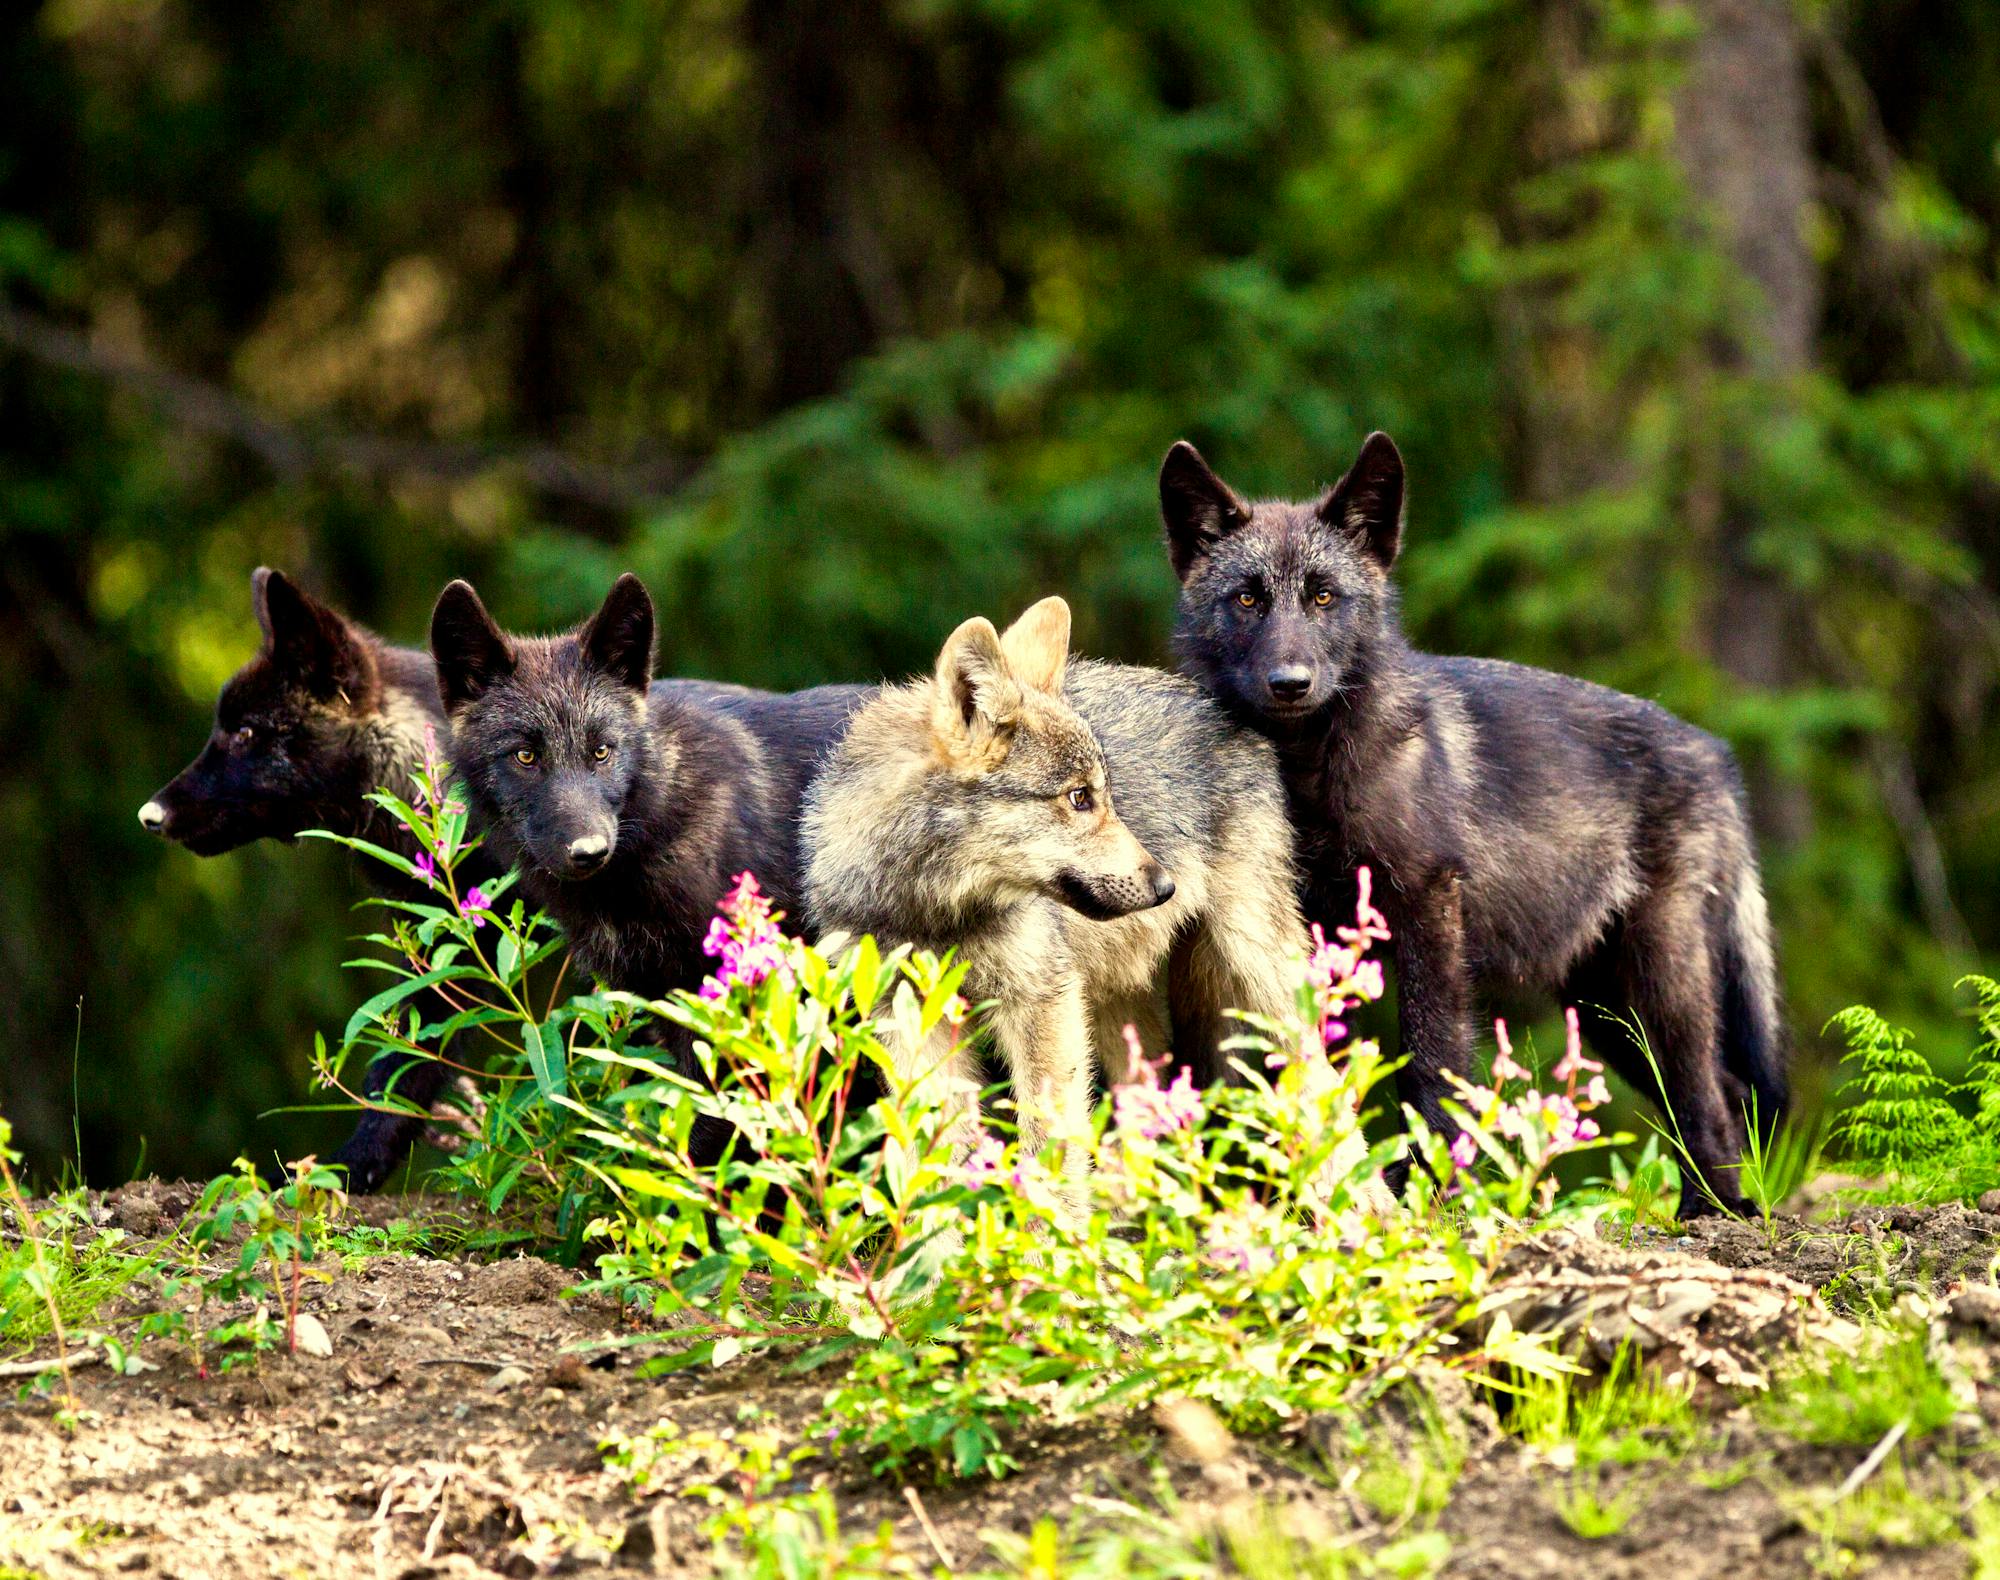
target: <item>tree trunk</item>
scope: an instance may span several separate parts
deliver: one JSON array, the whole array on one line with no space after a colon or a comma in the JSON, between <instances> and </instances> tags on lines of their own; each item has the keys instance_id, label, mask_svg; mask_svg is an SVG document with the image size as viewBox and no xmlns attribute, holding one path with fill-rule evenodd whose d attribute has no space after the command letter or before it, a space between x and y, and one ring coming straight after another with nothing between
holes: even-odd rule
<instances>
[{"instance_id":1,"label":"tree trunk","mask_svg":"<svg viewBox=\"0 0 2000 1580\"><path fill-rule=\"evenodd\" d=\"M1796 377L1811 368L1821 286L1805 237L1806 206L1812 194L1812 155L1803 52L1792 0L1693 0L1700 29L1676 103L1677 148L1695 198L1707 210L1730 257L1762 297L1711 349L1717 371L1780 380ZM1709 623L1711 657L1724 671L1747 685L1774 690L1795 683L1802 672L1800 656L1787 634L1798 629L1796 599L1780 578L1751 564L1744 547L1759 525L1759 503L1729 481L1741 474L1740 457L1725 443L1696 435L1715 467L1712 478L1697 479L1689 505L1695 526L1711 529L1718 571ZM1781 844L1797 843L1810 833L1811 807L1803 785L1753 768L1754 804L1762 833Z\"/></svg>"}]
</instances>

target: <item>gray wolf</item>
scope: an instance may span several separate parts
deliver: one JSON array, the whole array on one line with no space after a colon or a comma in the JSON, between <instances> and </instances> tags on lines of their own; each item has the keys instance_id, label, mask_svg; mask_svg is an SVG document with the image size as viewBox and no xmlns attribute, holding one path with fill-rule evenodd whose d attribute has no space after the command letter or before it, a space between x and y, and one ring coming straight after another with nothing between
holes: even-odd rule
<instances>
[{"instance_id":1,"label":"gray wolf","mask_svg":"<svg viewBox=\"0 0 2000 1580\"><path fill-rule=\"evenodd\" d=\"M932 675L885 691L861 708L808 794L804 820L807 916L818 929L956 953L969 968L964 991L974 1001L994 1000L993 1037L1011 1075L1023 1144L1029 1152L1086 1124L1096 1065L1115 1081L1127 1071L1122 1028L1131 1023L1149 1047L1162 1047L1171 1018L1176 1050L1206 1081L1221 1073L1225 1008L1282 1015L1292 1007L1296 961L1306 952L1283 796L1268 745L1232 724L1186 679L1158 671L1069 659L1070 610L1053 597L1029 609L1003 636L983 617L965 621L945 642ZM969 1056L958 1048L896 1049L908 1073L976 1092ZM1162 966L1170 979L1167 1004L1157 994ZM1082 1151L1065 1154L1074 1178Z\"/></svg>"},{"instance_id":2,"label":"gray wolf","mask_svg":"<svg viewBox=\"0 0 2000 1580\"><path fill-rule=\"evenodd\" d=\"M1334 487L1313 502L1247 501L1182 441L1168 451L1159 480L1169 553L1181 583L1176 642L1185 670L1238 719L1269 737L1279 752L1305 870L1307 915L1329 924L1349 906L1353 871L1367 864L1394 936L1406 1101L1447 1134L1447 1075L1468 1072L1475 994L1526 989L1554 993L1577 1006L1614 1069L1667 1103L1695 1166L1680 1199L1682 1216L1744 1205L1736 1180L1750 1098L1760 1124L1776 1125L1786 1108L1786 1052L1771 934L1739 773L1728 746L1650 703L1572 678L1501 661L1424 655L1403 638L1390 572L1401 544L1405 497L1403 460L1386 435L1375 433ZM1620 1022L1632 1016L1644 1030L1660 1070L1658 1083Z\"/></svg>"}]
</instances>

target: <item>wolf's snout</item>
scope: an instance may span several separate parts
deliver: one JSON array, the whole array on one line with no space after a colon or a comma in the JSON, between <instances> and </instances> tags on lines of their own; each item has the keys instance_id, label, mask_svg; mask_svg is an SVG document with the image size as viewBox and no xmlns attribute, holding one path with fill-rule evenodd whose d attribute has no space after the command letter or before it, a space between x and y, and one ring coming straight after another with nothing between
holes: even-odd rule
<instances>
[{"instance_id":1,"label":"wolf's snout","mask_svg":"<svg viewBox=\"0 0 2000 1580\"><path fill-rule=\"evenodd\" d=\"M1150 863L1133 874L1112 876L1069 871L1060 876L1056 890L1064 903L1088 918L1107 922L1164 905L1176 892L1172 879L1156 863Z\"/></svg>"},{"instance_id":2,"label":"wolf's snout","mask_svg":"<svg viewBox=\"0 0 2000 1580\"><path fill-rule=\"evenodd\" d=\"M595 872L605 864L611 852L611 841L603 834L591 834L572 839L567 848L567 857L570 870L578 876Z\"/></svg>"},{"instance_id":3,"label":"wolf's snout","mask_svg":"<svg viewBox=\"0 0 2000 1580\"><path fill-rule=\"evenodd\" d=\"M1290 664L1274 668L1267 676L1267 684L1273 698L1280 703L1295 703L1304 699L1312 687L1313 675L1311 667L1301 664Z\"/></svg>"},{"instance_id":4,"label":"wolf's snout","mask_svg":"<svg viewBox=\"0 0 2000 1580\"><path fill-rule=\"evenodd\" d=\"M147 832L159 835L165 834L168 821L167 809L157 799L150 799L138 809L137 817L141 825Z\"/></svg>"}]
</instances>

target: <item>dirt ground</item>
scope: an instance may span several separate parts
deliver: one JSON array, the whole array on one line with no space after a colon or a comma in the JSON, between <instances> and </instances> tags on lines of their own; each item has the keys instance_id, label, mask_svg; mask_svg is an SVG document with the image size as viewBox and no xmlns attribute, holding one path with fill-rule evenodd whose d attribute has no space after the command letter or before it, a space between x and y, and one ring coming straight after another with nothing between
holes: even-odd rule
<instances>
[{"instance_id":1,"label":"dirt ground","mask_svg":"<svg viewBox=\"0 0 2000 1580\"><path fill-rule=\"evenodd\" d=\"M72 1434L57 1429L47 1397L0 1401L0 1576L134 1573L167 1577L525 1575L593 1570L701 1574L711 1567L703 1506L668 1489L636 1501L602 1465L599 1442L669 1419L685 1430L724 1431L761 1423L795 1435L827 1384L759 1362L651 1380L637 1376L634 1351L577 1351L620 1330L617 1310L599 1297L563 1297L571 1274L536 1259L481 1263L385 1255L309 1288L305 1300L333 1339L330 1357L267 1355L256 1366L202 1377L176 1348L147 1346L159 1369L118 1379L98 1365L75 1372L85 1422ZM1574 1473L1498 1431L1480 1407L1465 1412L1470 1454L1447 1509L1434 1522L1451 1545L1442 1573L1454 1576L1775 1576L1824 1572L1826 1547L1797 1517L1801 1490L1838 1484L1867 1451L1803 1449L1772 1436L1724 1389L1707 1405L1718 1430L1688 1458L1605 1472L1605 1495L1637 1478L1630 1522L1593 1543L1573 1535L1555 1511ZM922 1489L916 1500L859 1472L821 1469L852 1535L887 1520L919 1572L992 1566L991 1533L1024 1533L1044 1515L1081 1531L1115 1498L1195 1525L1255 1506L1275 1508L1284 1528L1333 1542L1396 1536L1314 1448L1341 1437L1343 1422L1304 1422L1275 1440L1198 1441L1148 1415L1026 1445L1023 1471L1005 1482ZM1721 1267L1783 1272L1824 1293L1835 1312L1983 1276L2000 1243L2000 1216L1954 1208L1873 1210L1768 1236L1762 1226L1711 1223L1656 1249L1696 1254ZM1992 1479L1987 1432L1967 1420L1910 1448L1910 1476ZM165 1229L192 1199L188 1188L143 1182L106 1197L104 1216L138 1234ZM1911 1577L1968 1573L1962 1548L1878 1552L1857 1570ZM1978 1385L1980 1412L2000 1418L1993 1386ZM408 1204L369 1204L375 1219Z\"/></svg>"}]
</instances>

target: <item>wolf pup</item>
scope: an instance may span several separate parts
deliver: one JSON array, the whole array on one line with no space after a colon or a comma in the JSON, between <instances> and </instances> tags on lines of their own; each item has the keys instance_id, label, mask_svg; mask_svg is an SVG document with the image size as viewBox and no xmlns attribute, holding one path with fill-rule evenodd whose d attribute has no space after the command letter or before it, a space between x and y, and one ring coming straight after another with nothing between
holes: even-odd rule
<instances>
[{"instance_id":1,"label":"wolf pup","mask_svg":"<svg viewBox=\"0 0 2000 1580\"><path fill-rule=\"evenodd\" d=\"M214 731L195 760L144 804L137 813L142 826L203 856L218 855L265 836L287 841L309 827L366 837L412 858L419 853L406 832L366 797L384 785L403 793L424 754L426 725L446 730L429 655L389 645L308 594L280 572L260 567L252 576L252 601L262 636L262 648L224 686L216 703ZM406 1156L425 1123L419 1118L370 1109L329 1162L346 1169L350 1188L363 1193L378 1189ZM436 1098L448 1072L434 1061L385 1055L369 1065L363 1095L378 1102L388 1093L424 1109ZM385 869L378 869L387 889L402 883Z\"/></svg>"},{"instance_id":2,"label":"wolf pup","mask_svg":"<svg viewBox=\"0 0 2000 1580\"><path fill-rule=\"evenodd\" d=\"M886 691L861 709L807 796L807 915L817 928L957 953L968 966L967 996L995 1000L994 1035L1011 1074L1024 1148L1082 1131L1091 1103L1093 1051L1114 1080L1126 1069L1121 1029L1130 1022L1155 1049L1165 1041L1165 1019L1155 999L1160 967L1167 962L1178 1049L1205 1079L1220 1073L1226 1007L1284 1014L1293 999L1292 964L1305 948L1281 786L1267 745L1234 727L1185 679L1158 671L1068 660L1070 613L1058 597L1035 604L1003 635L982 617L965 621L945 643L932 676ZM976 1092L969 1063L950 1049L897 1050L915 1072Z\"/></svg>"},{"instance_id":3,"label":"wolf pup","mask_svg":"<svg viewBox=\"0 0 2000 1580\"><path fill-rule=\"evenodd\" d=\"M1395 937L1406 1098L1433 1127L1448 1131L1446 1075L1468 1070L1476 990L1553 990L1592 1020L1593 1040L1626 1078L1664 1099L1701 1177L1684 1181L1681 1216L1744 1207L1736 1176L1751 1095L1759 1125L1776 1125L1786 1106L1786 1049L1769 924L1738 771L1728 747L1650 703L1571 678L1500 661L1423 655L1405 643L1389 574L1401 543L1404 465L1387 435L1372 434L1343 479L1314 503L1246 502L1184 441L1166 454L1159 487L1171 560L1182 584L1176 642L1187 671L1228 708L1277 743L1307 874L1307 914L1326 920L1343 913L1354 867L1365 863L1385 880L1376 890ZM1641 1024L1660 1070L1658 1082L1614 1016Z\"/></svg>"},{"instance_id":4,"label":"wolf pup","mask_svg":"<svg viewBox=\"0 0 2000 1580\"><path fill-rule=\"evenodd\" d=\"M596 613L572 634L551 638L511 636L497 627L469 583L455 580L438 598L430 632L440 691L452 728L451 761L466 785L472 814L498 859L518 866L523 895L563 927L577 965L614 988L654 998L698 984L710 965L700 948L716 909L740 872L751 870L777 907L796 917L800 911L798 814L807 779L869 688L835 685L786 695L719 687L650 687L656 631L653 603L637 576L621 575Z\"/></svg>"}]
</instances>

